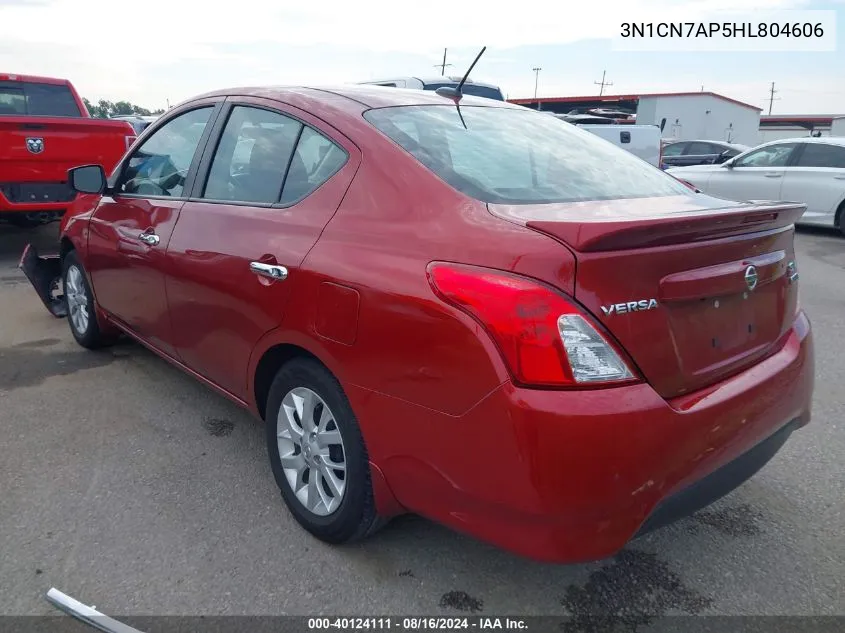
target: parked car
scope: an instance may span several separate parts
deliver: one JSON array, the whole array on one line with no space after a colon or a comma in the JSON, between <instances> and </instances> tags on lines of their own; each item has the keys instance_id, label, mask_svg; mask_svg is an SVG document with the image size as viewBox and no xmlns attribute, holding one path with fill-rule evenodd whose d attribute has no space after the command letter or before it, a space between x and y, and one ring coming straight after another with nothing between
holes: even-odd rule
<instances>
[{"instance_id":1,"label":"parked car","mask_svg":"<svg viewBox=\"0 0 845 633\"><path fill-rule=\"evenodd\" d=\"M362 539L398 513L414 512L528 557L567 563L608 557L630 540L718 498L756 472L811 415L813 348L809 321L799 303L792 226L805 207L788 203L730 203L695 192L662 171L582 129L510 103L466 96L456 103L433 92L350 86L339 88L234 89L209 93L172 108L148 129L108 178L98 164L70 170L73 188L91 197L89 206L64 218L56 256L41 256L29 245L20 264L54 315L65 305L71 334L84 347L96 349L124 333L265 421L270 464L284 501L302 527L331 544ZM58 277L65 297L54 302L44 291ZM250 146L248 162L233 165L237 147Z\"/></svg>"},{"instance_id":2,"label":"parked car","mask_svg":"<svg viewBox=\"0 0 845 633\"><path fill-rule=\"evenodd\" d=\"M706 193L731 200L792 200L806 204L807 210L798 221L802 224L834 227L845 233L845 137L800 137L769 142L747 151L720 165L702 165L669 169L669 173L691 183Z\"/></svg>"},{"instance_id":3,"label":"parked car","mask_svg":"<svg viewBox=\"0 0 845 633\"><path fill-rule=\"evenodd\" d=\"M442 87L455 87L461 82L461 77L452 77L441 76L434 78L404 77L363 82L358 85L374 85L390 87L434 91ZM463 94L504 101L504 96L500 88L496 85L474 81L467 79L462 88Z\"/></svg>"},{"instance_id":4,"label":"parked car","mask_svg":"<svg viewBox=\"0 0 845 633\"><path fill-rule=\"evenodd\" d=\"M554 114L556 118L572 124L610 142L657 167L661 166L661 133L658 127L653 125L618 124L613 120L592 115L566 114Z\"/></svg>"},{"instance_id":5,"label":"parked car","mask_svg":"<svg viewBox=\"0 0 845 633\"><path fill-rule=\"evenodd\" d=\"M745 145L719 141L701 140L689 140L687 141L675 141L666 143L663 148L662 161L663 168L709 164L720 164L751 148Z\"/></svg>"},{"instance_id":6,"label":"parked car","mask_svg":"<svg viewBox=\"0 0 845 633\"><path fill-rule=\"evenodd\" d=\"M108 170L114 166L135 138L135 130L126 122L91 118L84 104L71 83L63 79L5 74L0 74L0 220L23 226L30 226L58 219L74 200L76 194L67 184L67 169L81 164L98 163Z\"/></svg>"},{"instance_id":7,"label":"parked car","mask_svg":"<svg viewBox=\"0 0 845 633\"><path fill-rule=\"evenodd\" d=\"M157 116L133 115L120 115L111 117L111 120L121 120L129 122L133 127L137 135L144 131L148 126L158 118Z\"/></svg>"}]
</instances>

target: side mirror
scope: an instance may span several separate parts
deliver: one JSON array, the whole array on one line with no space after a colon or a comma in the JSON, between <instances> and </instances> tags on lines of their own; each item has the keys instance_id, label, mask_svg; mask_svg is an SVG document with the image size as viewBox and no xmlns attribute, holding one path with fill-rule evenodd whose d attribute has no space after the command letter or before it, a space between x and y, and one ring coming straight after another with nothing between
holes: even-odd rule
<instances>
[{"instance_id":1,"label":"side mirror","mask_svg":"<svg viewBox=\"0 0 845 633\"><path fill-rule=\"evenodd\" d=\"M106 176L103 167L99 165L85 165L68 170L68 177L71 188L76 192L88 194L101 194L105 191L107 184Z\"/></svg>"},{"instance_id":2,"label":"side mirror","mask_svg":"<svg viewBox=\"0 0 845 633\"><path fill-rule=\"evenodd\" d=\"M730 150L725 150L725 151L718 155L715 162L721 164L726 162L731 158L730 154Z\"/></svg>"},{"instance_id":3,"label":"side mirror","mask_svg":"<svg viewBox=\"0 0 845 633\"><path fill-rule=\"evenodd\" d=\"M728 169L732 169L734 166L735 161L735 157L733 158L726 159L721 156L720 155L719 160L721 162L721 166Z\"/></svg>"}]
</instances>

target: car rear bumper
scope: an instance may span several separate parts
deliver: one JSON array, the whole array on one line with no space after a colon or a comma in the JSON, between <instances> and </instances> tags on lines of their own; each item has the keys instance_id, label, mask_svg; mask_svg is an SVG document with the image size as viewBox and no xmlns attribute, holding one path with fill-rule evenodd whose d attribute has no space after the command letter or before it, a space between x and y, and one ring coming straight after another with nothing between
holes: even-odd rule
<instances>
[{"instance_id":1,"label":"car rear bumper","mask_svg":"<svg viewBox=\"0 0 845 633\"><path fill-rule=\"evenodd\" d=\"M720 383L671 401L661 399L648 384L577 392L522 389L506 382L462 417L452 417L369 392L351 390L373 462L380 466L397 501L408 509L519 554L540 560L567 563L600 559L613 555L634 537L661 526L714 501L745 481L774 455L792 431L810 421L814 374L813 347L809 321L801 312L779 351L760 363Z\"/></svg>"}]
</instances>

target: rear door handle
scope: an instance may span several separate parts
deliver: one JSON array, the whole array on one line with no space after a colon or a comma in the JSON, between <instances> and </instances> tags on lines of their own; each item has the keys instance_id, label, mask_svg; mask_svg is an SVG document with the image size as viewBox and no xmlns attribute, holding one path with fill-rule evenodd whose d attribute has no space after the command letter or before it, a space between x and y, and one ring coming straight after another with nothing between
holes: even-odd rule
<instances>
[{"instance_id":1,"label":"rear door handle","mask_svg":"<svg viewBox=\"0 0 845 633\"><path fill-rule=\"evenodd\" d=\"M160 240L159 236L149 233L141 233L138 237L139 239L148 245L155 246L159 244Z\"/></svg>"},{"instance_id":2,"label":"rear door handle","mask_svg":"<svg viewBox=\"0 0 845 633\"><path fill-rule=\"evenodd\" d=\"M770 178L777 178L781 177L781 174L779 173L767 173L766 172L765 177Z\"/></svg>"},{"instance_id":3,"label":"rear door handle","mask_svg":"<svg viewBox=\"0 0 845 633\"><path fill-rule=\"evenodd\" d=\"M840 180L845 180L845 174L841 175L838 175L834 177L835 179Z\"/></svg>"},{"instance_id":4,"label":"rear door handle","mask_svg":"<svg viewBox=\"0 0 845 633\"><path fill-rule=\"evenodd\" d=\"M277 280L285 280L288 275L288 271L286 267L278 265L273 265L254 261L250 263L250 270L254 273L258 275Z\"/></svg>"}]
</instances>

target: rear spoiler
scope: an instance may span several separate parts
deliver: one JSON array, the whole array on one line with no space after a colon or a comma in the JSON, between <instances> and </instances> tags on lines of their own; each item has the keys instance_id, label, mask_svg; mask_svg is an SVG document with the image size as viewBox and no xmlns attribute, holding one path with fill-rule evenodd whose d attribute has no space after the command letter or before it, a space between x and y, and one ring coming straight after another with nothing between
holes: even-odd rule
<instances>
[{"instance_id":1,"label":"rear spoiler","mask_svg":"<svg viewBox=\"0 0 845 633\"><path fill-rule=\"evenodd\" d=\"M778 203L753 201L747 204L740 203L732 207L674 214L658 215L641 219L630 219L587 221L583 218L562 219L558 221L528 220L526 226L558 239L580 252L602 251L651 247L715 239L756 232L782 229L795 224L807 209L804 203Z\"/></svg>"}]
</instances>

